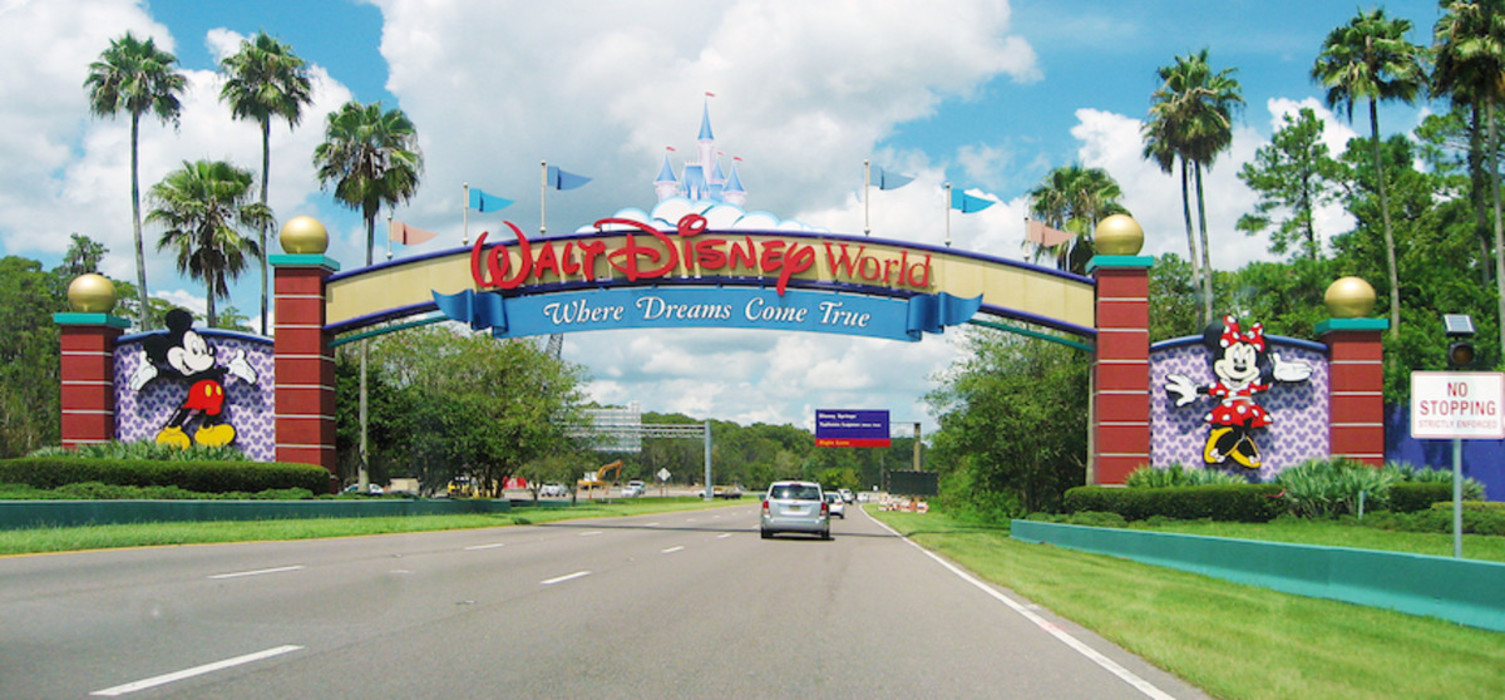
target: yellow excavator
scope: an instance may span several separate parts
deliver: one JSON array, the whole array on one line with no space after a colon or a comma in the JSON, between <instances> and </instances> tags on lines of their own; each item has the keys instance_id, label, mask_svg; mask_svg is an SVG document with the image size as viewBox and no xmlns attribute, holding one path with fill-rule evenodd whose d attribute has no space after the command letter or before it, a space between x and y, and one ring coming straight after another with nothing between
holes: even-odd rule
<instances>
[{"instance_id":1,"label":"yellow excavator","mask_svg":"<svg viewBox=\"0 0 1505 700\"><path fill-rule=\"evenodd\" d=\"M600 487L603 491L603 495L609 495L610 482L606 478L608 474L612 474L615 480L619 480L621 469L623 464L622 460L617 460L601 466L594 473L590 472L584 473L583 478L577 481L577 490L587 490L587 499L592 498L594 489Z\"/></svg>"}]
</instances>

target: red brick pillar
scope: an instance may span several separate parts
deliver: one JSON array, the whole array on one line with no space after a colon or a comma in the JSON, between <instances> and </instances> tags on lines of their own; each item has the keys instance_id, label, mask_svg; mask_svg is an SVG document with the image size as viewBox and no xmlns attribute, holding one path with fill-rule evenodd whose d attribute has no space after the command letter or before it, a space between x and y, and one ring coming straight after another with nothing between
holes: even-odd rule
<instances>
[{"instance_id":1,"label":"red brick pillar","mask_svg":"<svg viewBox=\"0 0 1505 700\"><path fill-rule=\"evenodd\" d=\"M1382 334L1388 327L1388 319L1366 318L1334 318L1317 324L1318 337L1329 346L1329 451L1332 456L1343 456L1378 467L1384 464L1385 442L1383 383L1384 378Z\"/></svg>"},{"instance_id":2,"label":"red brick pillar","mask_svg":"<svg viewBox=\"0 0 1505 700\"><path fill-rule=\"evenodd\" d=\"M129 325L129 320L104 313L73 313L54 313L54 321L61 326L60 345L60 373L61 445L66 448L107 442L115 438L114 350L116 341Z\"/></svg>"},{"instance_id":3,"label":"red brick pillar","mask_svg":"<svg viewBox=\"0 0 1505 700\"><path fill-rule=\"evenodd\" d=\"M1153 264L1153 257L1132 255L1098 255L1089 262L1088 271L1096 280L1096 351L1093 364L1092 425L1089 484L1123 484L1128 474L1136 468L1150 463L1149 336L1148 270Z\"/></svg>"},{"instance_id":4,"label":"red brick pillar","mask_svg":"<svg viewBox=\"0 0 1505 700\"><path fill-rule=\"evenodd\" d=\"M274 297L275 319L274 332L276 461L319 464L336 475L335 370L329 335L325 331L325 279L338 269L338 263L320 254L269 255L269 261L274 268Z\"/></svg>"}]
</instances>

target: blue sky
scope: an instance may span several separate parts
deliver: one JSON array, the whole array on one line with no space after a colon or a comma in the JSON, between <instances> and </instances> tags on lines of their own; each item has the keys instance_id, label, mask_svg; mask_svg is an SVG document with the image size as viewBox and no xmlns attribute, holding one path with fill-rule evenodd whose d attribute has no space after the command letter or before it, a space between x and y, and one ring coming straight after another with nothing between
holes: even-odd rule
<instances>
[{"instance_id":1,"label":"blue sky","mask_svg":"<svg viewBox=\"0 0 1505 700\"><path fill-rule=\"evenodd\" d=\"M861 165L863 158L918 179L873 200L874 236L938 244L944 235L944 181L1001 204L951 221L956 247L1020 258L1026 192L1052 168L1076 162L1108 169L1125 188L1125 203L1147 229L1147 253L1184 252L1177 182L1142 161L1137 135L1161 64L1208 46L1215 68L1235 67L1247 101L1231 149L1208 175L1214 265L1227 270L1267 256L1264 243L1233 232L1232 223L1253 206L1254 197L1234 176L1285 111L1314 105L1327 121L1327 139L1339 151L1355 127L1320 108L1321 90L1307 77L1324 35L1356 13L1352 2L1020 2L941 0L932 2L790 3L779 0L661 0L649 3L342 0L240 2L92 0L24 0L0 8L0 252L55 264L75 231L107 244L106 273L131 280L127 121L89 118L82 86L89 62L126 29L154 37L177 54L190 79L181 129L142 125L143 189L185 160L223 157L250 169L260 164L256 127L232 120L217 99L216 61L243 38L263 29L289 44L313 66L316 100L297 129L273 128L272 204L280 220L307 213L323 219L335 238L331 253L348 270L362 259L359 216L335 206L311 175L310 152L322 137L323 115L350 99L401 107L416 123L427 162L420 193L394 216L442 238L397 256L459 244L461 182L519 201L494 220L472 217L471 228L497 230L502 218L537 227L539 159L596 179L583 189L549 195L549 230L572 230L626 207L652 207L652 184L666 145L690 152L706 90L720 150L741 157L749 207L846 234L862 230ZM603 333L567 335L564 356L589 368L591 395L604 403L642 402L645 409L724 419L811 425L815 408L888 408L896 420L934 422L920 399L959 353L952 336L908 344L819 336L730 331L710 333ZM148 257L150 290L181 305L202 309L202 287L175 274L168 256ZM1435 2L1387 2L1388 13L1413 21L1412 41L1429 44ZM1387 134L1411 129L1427 105L1384 107L1380 125ZM255 312L258 282L252 273L235 284L232 306ZM1325 237L1347 230L1342 212L1331 211L1320 221Z\"/></svg>"}]
</instances>

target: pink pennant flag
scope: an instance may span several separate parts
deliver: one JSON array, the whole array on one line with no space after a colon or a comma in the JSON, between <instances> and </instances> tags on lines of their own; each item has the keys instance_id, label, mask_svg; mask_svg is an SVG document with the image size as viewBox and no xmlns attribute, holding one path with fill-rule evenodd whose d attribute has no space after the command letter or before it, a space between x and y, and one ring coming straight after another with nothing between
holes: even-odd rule
<instances>
[{"instance_id":1,"label":"pink pennant flag","mask_svg":"<svg viewBox=\"0 0 1505 700\"><path fill-rule=\"evenodd\" d=\"M715 94L711 92L708 91L704 93L706 97L715 97Z\"/></svg>"},{"instance_id":2,"label":"pink pennant flag","mask_svg":"<svg viewBox=\"0 0 1505 700\"><path fill-rule=\"evenodd\" d=\"M1027 220L1027 240L1045 247L1054 247L1066 242L1073 238L1074 234L1049 227L1041 222L1033 220Z\"/></svg>"},{"instance_id":3,"label":"pink pennant flag","mask_svg":"<svg viewBox=\"0 0 1505 700\"><path fill-rule=\"evenodd\" d=\"M393 221L391 227L390 240L405 245L419 245L435 238L438 234L414 228L400 221Z\"/></svg>"}]
</instances>

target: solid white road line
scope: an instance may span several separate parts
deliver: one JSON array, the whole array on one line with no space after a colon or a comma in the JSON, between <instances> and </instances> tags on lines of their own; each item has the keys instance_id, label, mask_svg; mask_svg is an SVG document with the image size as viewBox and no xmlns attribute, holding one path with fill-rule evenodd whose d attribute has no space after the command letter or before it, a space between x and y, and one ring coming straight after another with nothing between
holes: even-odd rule
<instances>
[{"instance_id":1,"label":"solid white road line","mask_svg":"<svg viewBox=\"0 0 1505 700\"><path fill-rule=\"evenodd\" d=\"M593 572L587 571L579 571L577 572L541 581L541 585L550 585L590 575Z\"/></svg>"},{"instance_id":2,"label":"solid white road line","mask_svg":"<svg viewBox=\"0 0 1505 700\"><path fill-rule=\"evenodd\" d=\"M731 537L734 533L724 533L722 534L717 536L717 539L723 539Z\"/></svg>"},{"instance_id":3,"label":"solid white road line","mask_svg":"<svg viewBox=\"0 0 1505 700\"><path fill-rule=\"evenodd\" d=\"M591 531L587 532L583 532L580 536L584 537L589 536L598 536L604 533L601 531Z\"/></svg>"},{"instance_id":4,"label":"solid white road line","mask_svg":"<svg viewBox=\"0 0 1505 700\"><path fill-rule=\"evenodd\" d=\"M670 554L684 550L686 548L683 546L676 546L661 550L661 554Z\"/></svg>"},{"instance_id":5,"label":"solid white road line","mask_svg":"<svg viewBox=\"0 0 1505 700\"><path fill-rule=\"evenodd\" d=\"M270 649L151 678L93 692L92 696L117 696L232 667L303 649L305 647L294 645L286 645Z\"/></svg>"},{"instance_id":6,"label":"solid white road line","mask_svg":"<svg viewBox=\"0 0 1505 700\"><path fill-rule=\"evenodd\" d=\"M302 565L289 566L249 571L236 572L213 575L208 576L209 579L225 579L266 574L277 573L301 570L306 567Z\"/></svg>"},{"instance_id":7,"label":"solid white road line","mask_svg":"<svg viewBox=\"0 0 1505 700\"><path fill-rule=\"evenodd\" d=\"M654 523L649 523L644 526L646 527L656 527L660 525L662 523L658 522L652 522Z\"/></svg>"},{"instance_id":8,"label":"solid white road line","mask_svg":"<svg viewBox=\"0 0 1505 700\"><path fill-rule=\"evenodd\" d=\"M476 545L463 548L466 551L471 551L491 549L503 547L506 545L502 543L494 543L492 544Z\"/></svg>"},{"instance_id":9,"label":"solid white road line","mask_svg":"<svg viewBox=\"0 0 1505 700\"><path fill-rule=\"evenodd\" d=\"M1071 648L1151 698L1158 700L1176 700L1171 695L1087 645L1053 623L1037 614L956 566L900 534L886 524L870 516L871 520L912 546L959 577L1007 606Z\"/></svg>"}]
</instances>

